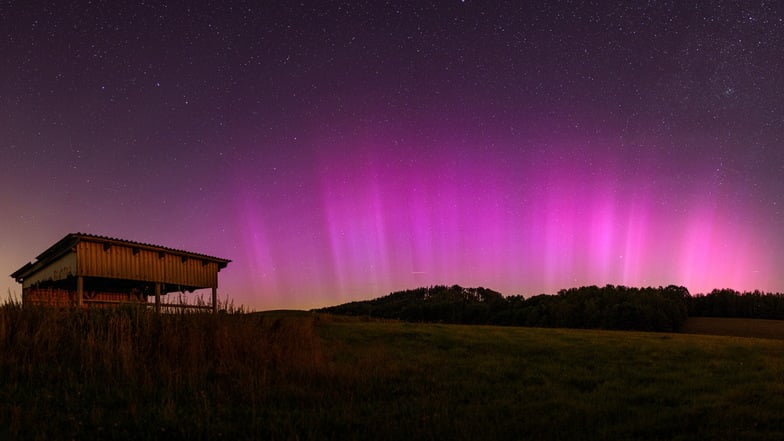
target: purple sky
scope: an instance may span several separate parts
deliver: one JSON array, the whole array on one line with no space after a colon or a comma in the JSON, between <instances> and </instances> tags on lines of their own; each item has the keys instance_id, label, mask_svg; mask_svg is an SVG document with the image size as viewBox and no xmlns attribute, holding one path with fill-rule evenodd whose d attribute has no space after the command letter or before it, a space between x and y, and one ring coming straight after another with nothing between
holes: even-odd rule
<instances>
[{"instance_id":1,"label":"purple sky","mask_svg":"<svg viewBox=\"0 0 784 441\"><path fill-rule=\"evenodd\" d=\"M392 291L434 284L484 286L508 294L534 295L584 284L685 285L693 294L719 288L784 292L784 10L775 2L596 2L465 2L283 2L277 7L252 2L58 2L13 2L0 5L2 25L0 88L0 268L9 275L69 232L83 232L151 243L233 259L220 274L220 294L255 309L309 308L380 296ZM6 276L0 289L19 293L22 288Z\"/></svg>"}]
</instances>

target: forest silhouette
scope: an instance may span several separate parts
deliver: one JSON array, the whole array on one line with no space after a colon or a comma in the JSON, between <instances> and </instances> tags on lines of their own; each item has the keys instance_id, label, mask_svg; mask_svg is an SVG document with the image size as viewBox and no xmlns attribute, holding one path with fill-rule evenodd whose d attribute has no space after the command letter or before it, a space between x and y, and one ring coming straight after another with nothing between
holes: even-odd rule
<instances>
[{"instance_id":1,"label":"forest silhouette","mask_svg":"<svg viewBox=\"0 0 784 441\"><path fill-rule=\"evenodd\" d=\"M334 314L392 319L416 322L437 322L444 323L606 329L652 331L679 331L688 317L733 317L771 319L784 319L784 295L779 293L741 292L729 289L717 289L708 294L691 295L687 288L675 285L641 288L611 285L601 286L586 286L561 290L555 295L542 294L526 298L516 295L506 297L500 293L483 287L465 288L458 285L437 285L396 292L372 300L352 302L317 310Z\"/></svg>"}]
</instances>

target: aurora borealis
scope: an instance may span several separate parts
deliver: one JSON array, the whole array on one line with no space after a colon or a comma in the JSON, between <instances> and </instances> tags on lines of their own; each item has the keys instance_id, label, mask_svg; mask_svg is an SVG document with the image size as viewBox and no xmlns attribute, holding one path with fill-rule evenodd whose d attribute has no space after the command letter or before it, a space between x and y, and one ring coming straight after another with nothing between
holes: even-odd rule
<instances>
[{"instance_id":1,"label":"aurora borealis","mask_svg":"<svg viewBox=\"0 0 784 441\"><path fill-rule=\"evenodd\" d=\"M435 284L487 287L508 294L532 295L582 285L685 285L693 294L718 289L784 291L784 102L784 12L776 3L588 2L300 2L261 6L253 2L7 3L0 7L4 22L4 68L0 73L0 226L0 267L10 274L67 233L78 231L156 244L233 259L220 274L220 294L256 309L315 307L380 296L391 291ZM9 276L0 288L20 292Z\"/></svg>"}]
</instances>

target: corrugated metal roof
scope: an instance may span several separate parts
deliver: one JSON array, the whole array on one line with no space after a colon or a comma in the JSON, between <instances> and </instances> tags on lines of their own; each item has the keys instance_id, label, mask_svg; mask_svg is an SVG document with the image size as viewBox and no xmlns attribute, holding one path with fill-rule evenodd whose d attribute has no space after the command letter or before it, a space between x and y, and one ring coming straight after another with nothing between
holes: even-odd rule
<instances>
[{"instance_id":1,"label":"corrugated metal roof","mask_svg":"<svg viewBox=\"0 0 784 441\"><path fill-rule=\"evenodd\" d=\"M77 237L80 239L84 239L96 241L103 243L115 243L119 245L133 245L150 249L158 250L178 255L185 255L190 257L206 259L218 262L222 262L229 263L231 260L208 255L157 245L142 242L132 241L122 239L84 233L72 233L65 237ZM224 264L221 268L225 267Z\"/></svg>"}]
</instances>

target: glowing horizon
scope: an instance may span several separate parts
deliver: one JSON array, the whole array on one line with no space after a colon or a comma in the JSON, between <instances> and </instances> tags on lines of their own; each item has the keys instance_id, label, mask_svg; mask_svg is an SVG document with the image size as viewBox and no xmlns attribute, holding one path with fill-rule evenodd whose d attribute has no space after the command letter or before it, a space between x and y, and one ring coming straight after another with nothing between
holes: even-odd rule
<instances>
[{"instance_id":1,"label":"glowing horizon","mask_svg":"<svg viewBox=\"0 0 784 441\"><path fill-rule=\"evenodd\" d=\"M329 298L332 303L380 296L396 290L437 284L490 287L507 295L553 293L561 289L585 285L665 286L670 284L686 286L692 293L705 293L722 288L776 291L778 281L769 263L772 252L763 229L739 223L737 213L751 209L743 203L721 206L716 201L727 197L719 188L697 187L680 192L678 198L660 192L679 183L661 184L667 175L648 176L650 172L609 174L604 164L618 164L618 158L591 156L601 170L584 165L581 158L562 161L564 151L575 151L570 145L531 158L525 153L514 164L465 153L462 160L451 158L447 147L444 155L397 166L389 157L396 154L379 141L365 140L357 150L346 148L341 158L319 162L314 168L321 171L314 184L313 204L299 228L293 227L288 239L266 229L259 237L258 229L268 222L281 222L261 209L240 209L241 225L250 225L247 237L258 237L251 245L253 259L258 259L258 272L275 267L271 290L295 290L302 285ZM690 182L705 182L704 176L690 176ZM276 237L277 245L267 243L269 237ZM320 286L335 289L331 296Z\"/></svg>"}]
</instances>

